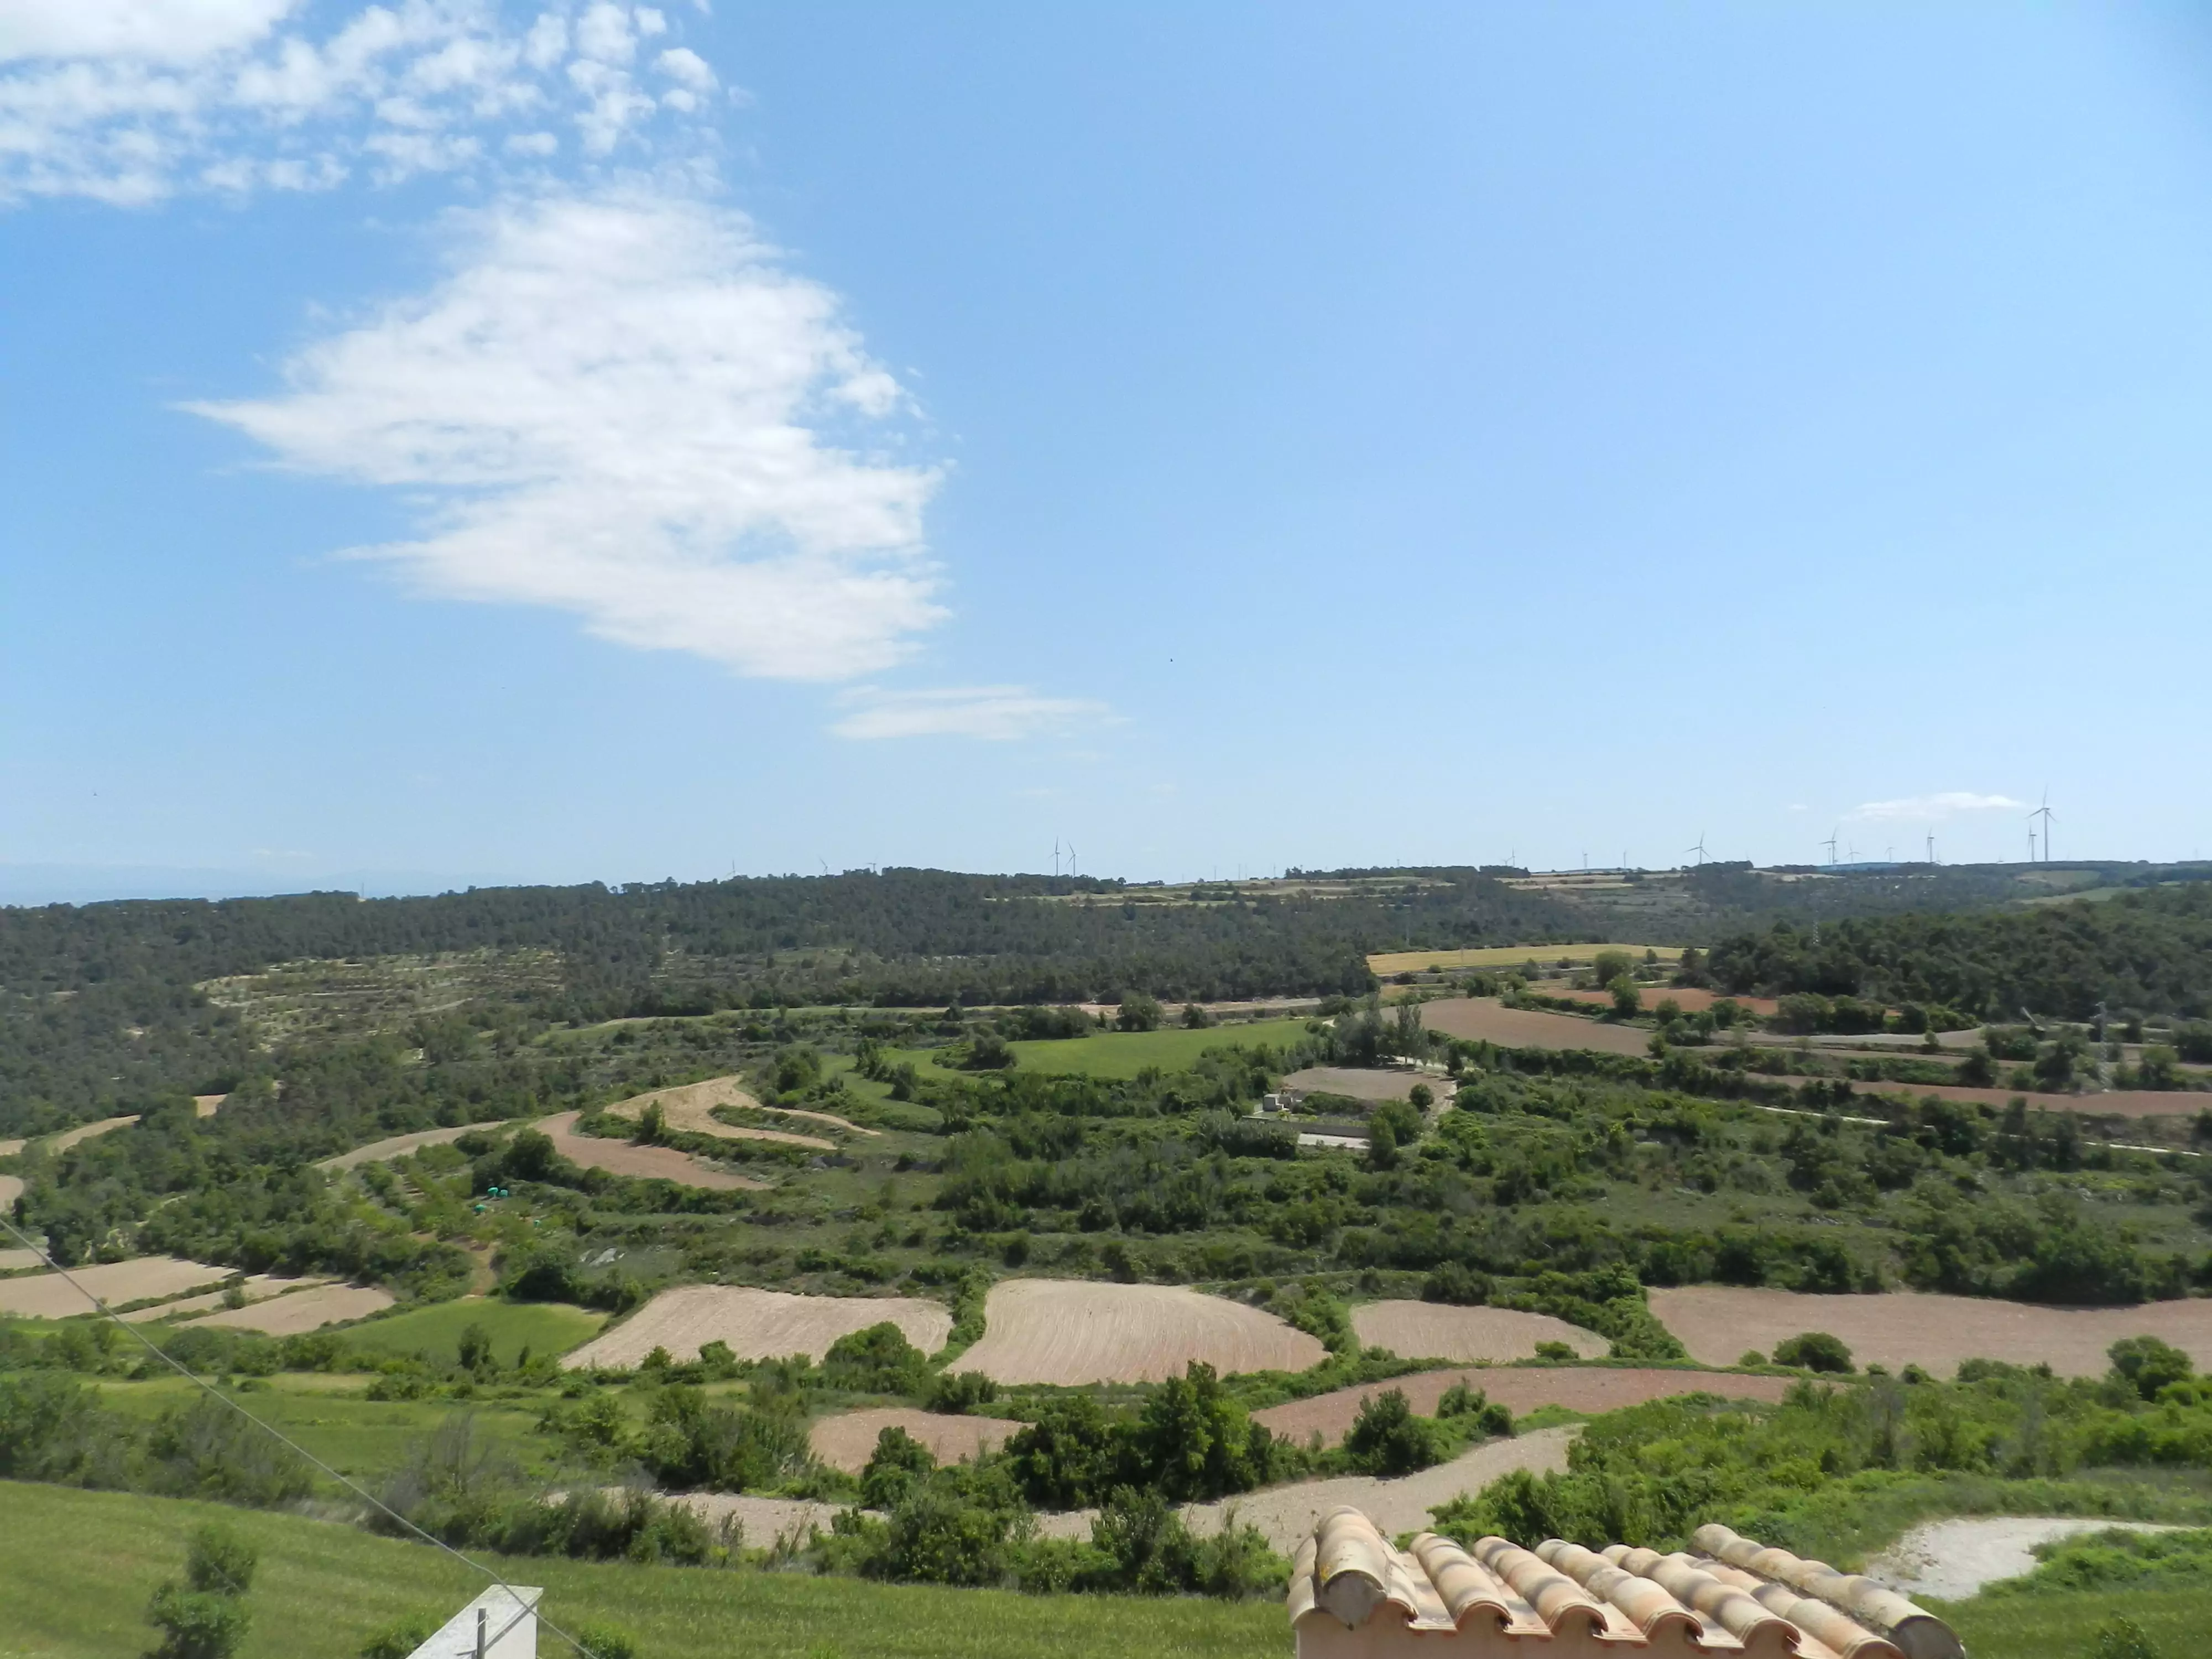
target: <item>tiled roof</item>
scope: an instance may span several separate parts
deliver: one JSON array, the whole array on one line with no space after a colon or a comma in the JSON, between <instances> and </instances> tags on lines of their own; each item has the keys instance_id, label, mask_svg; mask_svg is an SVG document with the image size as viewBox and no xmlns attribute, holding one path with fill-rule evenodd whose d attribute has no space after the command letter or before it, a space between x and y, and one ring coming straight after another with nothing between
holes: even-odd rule
<instances>
[{"instance_id":1,"label":"tiled roof","mask_svg":"<svg viewBox=\"0 0 2212 1659\"><path fill-rule=\"evenodd\" d=\"M1965 1659L1958 1638L1941 1620L1872 1581L1744 1539L1723 1526L1708 1525L1695 1534L1696 1552L1667 1554L1616 1544L1601 1552L1553 1539L1529 1551L1496 1536L1479 1540L1471 1550L1429 1533L1398 1551L1361 1511L1343 1508L1323 1518L1297 1553L1287 1601L1301 1659L1389 1659L1395 1655L1474 1659L1493 1655L1624 1657L1633 1653L1741 1656L1741 1659Z\"/></svg>"}]
</instances>

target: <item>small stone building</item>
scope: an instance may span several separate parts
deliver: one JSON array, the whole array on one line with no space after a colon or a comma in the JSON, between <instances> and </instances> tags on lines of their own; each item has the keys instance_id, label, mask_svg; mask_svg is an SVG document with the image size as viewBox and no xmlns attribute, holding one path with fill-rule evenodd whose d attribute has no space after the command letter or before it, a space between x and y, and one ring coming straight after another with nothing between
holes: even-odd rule
<instances>
[{"instance_id":1,"label":"small stone building","mask_svg":"<svg viewBox=\"0 0 2212 1659\"><path fill-rule=\"evenodd\" d=\"M1428 1533L1398 1551L1363 1512L1343 1508L1323 1518L1297 1554L1287 1596L1298 1659L1652 1659L1726 1655L1732 1659L1966 1659L1956 1634L1938 1618L1872 1581L1744 1539L1725 1527L1708 1525L1695 1534L1696 1552L1666 1554L1615 1544L1601 1552L1553 1539L1531 1550L1489 1536L1470 1548Z\"/></svg>"}]
</instances>

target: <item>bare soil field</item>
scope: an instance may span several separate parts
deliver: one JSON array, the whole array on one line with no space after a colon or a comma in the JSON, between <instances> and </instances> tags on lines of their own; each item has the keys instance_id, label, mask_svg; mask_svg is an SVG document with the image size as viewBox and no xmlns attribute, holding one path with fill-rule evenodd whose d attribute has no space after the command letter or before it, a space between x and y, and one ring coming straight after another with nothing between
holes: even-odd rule
<instances>
[{"instance_id":1,"label":"bare soil field","mask_svg":"<svg viewBox=\"0 0 2212 1659\"><path fill-rule=\"evenodd\" d=\"M856 1475L863 1472L875 1449L878 1435L886 1428L898 1427L927 1447L940 1465L977 1456L1024 1426L1020 1422L985 1417L942 1414L903 1407L860 1410L820 1419L811 1425L809 1438L816 1456L828 1465Z\"/></svg>"},{"instance_id":2,"label":"bare soil field","mask_svg":"<svg viewBox=\"0 0 2212 1659\"><path fill-rule=\"evenodd\" d=\"M0 1209L10 1206L24 1190L24 1182L21 1177L11 1175L0 1175Z\"/></svg>"},{"instance_id":3,"label":"bare soil field","mask_svg":"<svg viewBox=\"0 0 2212 1659\"><path fill-rule=\"evenodd\" d=\"M380 1288L336 1285L326 1285L298 1291L240 1309L228 1310L185 1322L191 1327L218 1327L251 1330L278 1337L309 1333L327 1325L359 1320L394 1304L395 1297Z\"/></svg>"},{"instance_id":4,"label":"bare soil field","mask_svg":"<svg viewBox=\"0 0 2212 1659\"><path fill-rule=\"evenodd\" d=\"M204 1119L214 1115L228 1098L227 1093L194 1096L195 1112L197 1117Z\"/></svg>"},{"instance_id":5,"label":"bare soil field","mask_svg":"<svg viewBox=\"0 0 2212 1659\"><path fill-rule=\"evenodd\" d=\"M1364 1400L1395 1389L1402 1391L1415 1413L1432 1416L1445 1392L1457 1383L1484 1390L1492 1401L1506 1405L1517 1416L1552 1405L1594 1415L1659 1399L1702 1392L1737 1399L1778 1402L1793 1382L1790 1378L1674 1370L1557 1366L1460 1369L1431 1371L1340 1390L1256 1411L1253 1419L1302 1445L1316 1431L1332 1445L1351 1428Z\"/></svg>"},{"instance_id":6,"label":"bare soil field","mask_svg":"<svg viewBox=\"0 0 2212 1659\"><path fill-rule=\"evenodd\" d=\"M551 1139L557 1151L577 1164L634 1177L668 1179L681 1184L714 1190L768 1190L768 1182L713 1168L684 1153L664 1147L635 1146L628 1142L577 1134L574 1126L580 1113L572 1111L542 1120L533 1126Z\"/></svg>"},{"instance_id":7,"label":"bare soil field","mask_svg":"<svg viewBox=\"0 0 2212 1659\"><path fill-rule=\"evenodd\" d=\"M1429 1030L1467 1040L1484 1040L1505 1047L1540 1047L1557 1049L1580 1048L1620 1054L1646 1055L1651 1032L1639 1028L1611 1024L1553 1012L1507 1009L1495 999L1454 998L1428 1001L1422 1006L1423 1023Z\"/></svg>"},{"instance_id":8,"label":"bare soil field","mask_svg":"<svg viewBox=\"0 0 2212 1659\"><path fill-rule=\"evenodd\" d=\"M87 1294L115 1305L155 1298L173 1297L222 1283L230 1270L169 1257L149 1257L117 1263L89 1266L70 1270L82 1291L57 1272L0 1280L0 1313L34 1317L63 1318L94 1311Z\"/></svg>"},{"instance_id":9,"label":"bare soil field","mask_svg":"<svg viewBox=\"0 0 2212 1659\"><path fill-rule=\"evenodd\" d=\"M818 1136L727 1124L711 1115L713 1107L728 1105L755 1110L765 1109L731 1077L647 1093L608 1106L608 1114L632 1123L639 1121L649 1106L659 1104L669 1128L731 1139L777 1142L823 1151L836 1151L836 1143Z\"/></svg>"},{"instance_id":10,"label":"bare soil field","mask_svg":"<svg viewBox=\"0 0 2212 1659\"><path fill-rule=\"evenodd\" d=\"M2024 1098L2032 1110L2071 1111L2087 1115L2115 1115L2131 1118L2188 1115L2212 1108L2212 1092L2120 1090L2082 1095L2046 1094L2000 1088L1985 1088L1966 1085L1856 1082L1854 1092L1869 1095L1891 1094L1917 1098L1929 1095L1949 1100L1975 1102L2002 1109L2014 1098Z\"/></svg>"},{"instance_id":11,"label":"bare soil field","mask_svg":"<svg viewBox=\"0 0 2212 1659\"><path fill-rule=\"evenodd\" d=\"M49 1153L58 1153L88 1140L139 1121L137 1114L109 1118L62 1132L45 1139L44 1150Z\"/></svg>"},{"instance_id":12,"label":"bare soil field","mask_svg":"<svg viewBox=\"0 0 2212 1659\"><path fill-rule=\"evenodd\" d=\"M181 1315L203 1313L223 1308L225 1291L220 1289L198 1293L118 1316L125 1322L143 1323ZM247 1304L263 1301L297 1290L306 1290L331 1282L320 1278L288 1279L263 1273L247 1276L242 1289Z\"/></svg>"},{"instance_id":13,"label":"bare soil field","mask_svg":"<svg viewBox=\"0 0 2212 1659\"><path fill-rule=\"evenodd\" d=\"M1244 1304L1178 1287L1014 1279L993 1287L986 1302L986 1334L957 1363L960 1370L976 1370L1004 1383L1038 1382L1066 1385L1160 1380L1182 1374L1190 1360L1206 1362L1224 1375L1269 1370L1301 1370L1320 1362L1327 1352L1317 1340L1270 1315Z\"/></svg>"},{"instance_id":14,"label":"bare soil field","mask_svg":"<svg viewBox=\"0 0 2212 1659\"><path fill-rule=\"evenodd\" d=\"M1320 1091L1370 1102L1407 1099L1415 1083L1426 1083L1436 1095L1447 1097L1455 1085L1450 1079L1411 1071L1328 1066L1309 1067L1284 1077L1285 1088L1307 1091Z\"/></svg>"},{"instance_id":15,"label":"bare soil field","mask_svg":"<svg viewBox=\"0 0 2212 1659\"><path fill-rule=\"evenodd\" d=\"M2186 1352L2200 1367L2212 1364L2212 1300L2166 1301L2124 1308L2060 1309L1997 1300L1905 1292L1869 1296L1802 1294L1777 1290L1700 1285L1650 1291L1652 1310L1698 1360L1708 1364L1732 1364L1747 1349L1770 1353L1778 1341L1807 1332L1826 1331L1844 1341L1858 1367L1878 1362L1893 1370L1915 1363L1939 1376L1949 1376L1961 1359L1983 1357L2022 1364L2046 1363L2063 1376L2100 1376L2107 1370L2106 1348L2124 1336L2153 1334Z\"/></svg>"},{"instance_id":16,"label":"bare soil field","mask_svg":"<svg viewBox=\"0 0 2212 1659\"><path fill-rule=\"evenodd\" d=\"M1547 1341L1565 1342L1582 1358L1602 1358L1610 1346L1605 1338L1551 1316L1484 1306L1466 1306L1394 1299L1355 1306L1350 1312L1353 1328L1363 1346L1385 1347L1407 1359L1430 1358L1451 1361L1502 1364L1535 1357L1536 1344Z\"/></svg>"},{"instance_id":17,"label":"bare soil field","mask_svg":"<svg viewBox=\"0 0 2212 1659\"><path fill-rule=\"evenodd\" d=\"M27 1137L0 1139L0 1157L9 1157L20 1154L28 1144Z\"/></svg>"},{"instance_id":18,"label":"bare soil field","mask_svg":"<svg viewBox=\"0 0 2212 1659\"><path fill-rule=\"evenodd\" d=\"M316 1167L327 1170L343 1170L403 1157L427 1146L448 1144L477 1129L494 1130L501 1127L496 1122L431 1129L386 1138L318 1162Z\"/></svg>"},{"instance_id":19,"label":"bare soil field","mask_svg":"<svg viewBox=\"0 0 2212 1659\"><path fill-rule=\"evenodd\" d=\"M694 1360L704 1342L725 1340L738 1359L768 1359L802 1353L819 1361L838 1338L887 1322L896 1325L915 1346L929 1353L942 1347L951 1332L951 1314L940 1304L922 1299L805 1296L738 1286L689 1285L662 1291L628 1320L565 1356L562 1363L568 1369L633 1368L656 1346L665 1346L678 1362Z\"/></svg>"},{"instance_id":20,"label":"bare soil field","mask_svg":"<svg viewBox=\"0 0 2212 1659\"><path fill-rule=\"evenodd\" d=\"M1660 1001L1674 1000L1686 1015L1708 1010L1723 995L1706 989L1645 984L1638 986L1644 1009L1655 1012ZM1610 1007L1612 1000L1609 991L1600 989L1573 989L1547 984L1532 988L1538 994L1571 1000L1594 1007ZM1731 999L1741 1006L1765 1016L1778 1012L1778 1003L1773 999L1739 994Z\"/></svg>"},{"instance_id":21,"label":"bare soil field","mask_svg":"<svg viewBox=\"0 0 2212 1659\"><path fill-rule=\"evenodd\" d=\"M1400 972L1422 972L1432 967L1448 970L1459 968L1516 968L1532 961L1548 966L1564 962L1577 965L1589 964L1601 951L1626 950L1640 959L1646 946L1582 943L1569 945L1497 946L1437 951L1407 951L1370 954L1367 959L1370 972L1385 978ZM1663 962L1678 962L1681 954L1680 946L1650 946Z\"/></svg>"},{"instance_id":22,"label":"bare soil field","mask_svg":"<svg viewBox=\"0 0 2212 1659\"><path fill-rule=\"evenodd\" d=\"M42 1257L37 1250L27 1248L0 1249L0 1273L12 1273L39 1267L42 1264Z\"/></svg>"}]
</instances>

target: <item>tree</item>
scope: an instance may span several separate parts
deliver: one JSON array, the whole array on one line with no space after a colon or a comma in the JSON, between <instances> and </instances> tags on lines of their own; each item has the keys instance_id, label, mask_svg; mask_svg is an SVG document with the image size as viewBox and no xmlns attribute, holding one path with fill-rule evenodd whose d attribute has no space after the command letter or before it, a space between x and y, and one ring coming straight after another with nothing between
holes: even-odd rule
<instances>
[{"instance_id":1,"label":"tree","mask_svg":"<svg viewBox=\"0 0 2212 1659\"><path fill-rule=\"evenodd\" d=\"M1185 1004L1182 1014L1182 1024L1188 1029L1207 1029L1215 1025L1216 1021L1212 1014L1200 1004L1192 1002Z\"/></svg>"},{"instance_id":2,"label":"tree","mask_svg":"<svg viewBox=\"0 0 2212 1659\"><path fill-rule=\"evenodd\" d=\"M1641 1010L1641 994L1634 981L1625 974L1614 977L1607 982L1607 988L1612 998L1613 1012L1616 1018L1625 1019L1633 1018Z\"/></svg>"},{"instance_id":3,"label":"tree","mask_svg":"<svg viewBox=\"0 0 2212 1659\"><path fill-rule=\"evenodd\" d=\"M869 1508L889 1511L904 1499L916 1481L924 1479L936 1469L936 1461L930 1449L902 1429L895 1425L884 1428L861 1477L861 1501Z\"/></svg>"},{"instance_id":4,"label":"tree","mask_svg":"<svg viewBox=\"0 0 2212 1659\"><path fill-rule=\"evenodd\" d=\"M1116 1020L1117 1028L1124 1031L1151 1031L1158 1029L1163 1015L1161 1005L1156 998L1142 992L1127 994L1121 1000Z\"/></svg>"},{"instance_id":5,"label":"tree","mask_svg":"<svg viewBox=\"0 0 2212 1659\"><path fill-rule=\"evenodd\" d=\"M1425 1111L1434 1103L1434 1091L1427 1083L1417 1083L1411 1087L1408 1097L1409 1103L1418 1110Z\"/></svg>"},{"instance_id":6,"label":"tree","mask_svg":"<svg viewBox=\"0 0 2212 1659\"><path fill-rule=\"evenodd\" d=\"M2144 1401L2154 1401L2161 1389L2172 1383L2185 1380L2193 1374L2192 1362L2187 1354L2154 1336L2143 1335L2118 1340L2108 1351L2112 1377L2132 1387Z\"/></svg>"},{"instance_id":7,"label":"tree","mask_svg":"<svg viewBox=\"0 0 2212 1659\"><path fill-rule=\"evenodd\" d=\"M1614 979L1632 976L1633 969L1632 958L1627 951L1613 949L1599 951L1595 957L1592 966L1593 978L1599 986L1609 986Z\"/></svg>"},{"instance_id":8,"label":"tree","mask_svg":"<svg viewBox=\"0 0 2212 1659\"><path fill-rule=\"evenodd\" d=\"M651 1102L641 1112L632 1138L635 1144L652 1146L660 1144L665 1136L665 1122L663 1107L659 1102Z\"/></svg>"},{"instance_id":9,"label":"tree","mask_svg":"<svg viewBox=\"0 0 2212 1659\"><path fill-rule=\"evenodd\" d=\"M458 1358L462 1368L472 1373L481 1375L496 1367L493 1339L488 1328L481 1322L471 1322L460 1334L458 1343Z\"/></svg>"},{"instance_id":10,"label":"tree","mask_svg":"<svg viewBox=\"0 0 2212 1659\"><path fill-rule=\"evenodd\" d=\"M994 1031L985 1030L976 1033L969 1041L966 1057L962 1063L965 1070L1006 1070L1012 1068L1017 1063L1017 1054L1006 1039Z\"/></svg>"},{"instance_id":11,"label":"tree","mask_svg":"<svg viewBox=\"0 0 2212 1659\"><path fill-rule=\"evenodd\" d=\"M1365 1398L1345 1442L1346 1452L1356 1468L1376 1476L1401 1476L1430 1467L1441 1459L1443 1437L1435 1421L1414 1415L1402 1390L1395 1388Z\"/></svg>"},{"instance_id":12,"label":"tree","mask_svg":"<svg viewBox=\"0 0 2212 1659\"><path fill-rule=\"evenodd\" d=\"M149 1606L146 1620L163 1634L152 1659L229 1659L241 1644L252 1621L245 1601L258 1564L258 1549L218 1522L197 1528L189 1538L184 1584L167 1580L158 1587Z\"/></svg>"},{"instance_id":13,"label":"tree","mask_svg":"<svg viewBox=\"0 0 2212 1659\"><path fill-rule=\"evenodd\" d=\"M1823 1373L1847 1374L1852 1370L1851 1355L1846 1345L1839 1339L1828 1333L1810 1332L1784 1340L1775 1346L1772 1356L1774 1364L1797 1367Z\"/></svg>"}]
</instances>

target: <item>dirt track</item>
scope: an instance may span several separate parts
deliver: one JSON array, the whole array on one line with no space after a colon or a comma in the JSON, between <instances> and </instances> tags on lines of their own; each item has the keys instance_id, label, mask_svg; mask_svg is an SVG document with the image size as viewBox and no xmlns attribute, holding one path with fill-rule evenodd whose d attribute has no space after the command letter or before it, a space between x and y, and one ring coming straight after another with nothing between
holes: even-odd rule
<instances>
[{"instance_id":1,"label":"dirt track","mask_svg":"<svg viewBox=\"0 0 2212 1659\"><path fill-rule=\"evenodd\" d=\"M1428 1030L1467 1040L1484 1040L1504 1047L1540 1047L1555 1049L1585 1049L1622 1054L1647 1055L1651 1032L1638 1027L1616 1025L1553 1012L1507 1009L1494 999L1456 998L1428 1001L1422 1006L1423 1023Z\"/></svg>"},{"instance_id":2,"label":"dirt track","mask_svg":"<svg viewBox=\"0 0 2212 1659\"><path fill-rule=\"evenodd\" d=\"M662 1291L629 1319L565 1356L562 1364L569 1369L635 1367L655 1346L665 1346L678 1362L695 1358L704 1342L721 1339L738 1359L768 1359L804 1353L819 1361L838 1338L886 1322L896 1324L915 1346L932 1353L943 1346L951 1330L951 1314L940 1304L919 1299L801 1296L738 1286L689 1285Z\"/></svg>"},{"instance_id":3,"label":"dirt track","mask_svg":"<svg viewBox=\"0 0 2212 1659\"><path fill-rule=\"evenodd\" d=\"M49 1153L58 1153L86 1141L137 1122L139 1119L137 1114L112 1117L87 1124L46 1138L43 1149Z\"/></svg>"},{"instance_id":4,"label":"dirt track","mask_svg":"<svg viewBox=\"0 0 2212 1659\"><path fill-rule=\"evenodd\" d=\"M1366 1398L1393 1389L1401 1390L1416 1413L1432 1416L1443 1394L1456 1382L1483 1390L1490 1400L1507 1406L1518 1416L1548 1405L1594 1414L1676 1395L1705 1391L1729 1398L1778 1401L1793 1379L1663 1369L1559 1367L1455 1369L1426 1372L1340 1390L1255 1412L1254 1419L1303 1445L1316 1431L1330 1444L1347 1432Z\"/></svg>"},{"instance_id":5,"label":"dirt track","mask_svg":"<svg viewBox=\"0 0 2212 1659\"><path fill-rule=\"evenodd\" d=\"M1807 1332L1826 1331L1844 1340L1859 1367L1876 1362L1894 1370L1911 1362L1947 1377L1965 1358L1989 1358L2021 1364L2048 1363L2063 1376L2097 1376L2107 1370L2106 1348L2124 1336L2153 1334L2187 1352L2200 1368L2212 1364L2212 1300L2168 1301L2125 1308L2069 1310L1994 1300L1912 1293L1816 1296L1773 1290L1702 1285L1650 1291L1652 1310L1701 1363L1732 1364L1747 1349L1771 1354L1777 1341Z\"/></svg>"},{"instance_id":6,"label":"dirt track","mask_svg":"<svg viewBox=\"0 0 2212 1659\"><path fill-rule=\"evenodd\" d=\"M1426 1084L1436 1096L1448 1098L1455 1085L1451 1079L1411 1071L1322 1066L1307 1068L1284 1077L1283 1086L1291 1090L1326 1091L1369 1102L1407 1099L1414 1084Z\"/></svg>"},{"instance_id":7,"label":"dirt track","mask_svg":"<svg viewBox=\"0 0 2212 1659\"><path fill-rule=\"evenodd\" d=\"M1327 1352L1318 1340L1270 1315L1241 1304L1178 1287L1015 1279L993 1287L986 1302L986 1334L958 1362L957 1370L979 1371L1005 1383L1042 1382L1065 1385L1158 1380L1182 1374L1189 1360L1206 1361L1224 1375L1268 1370L1301 1370L1320 1362Z\"/></svg>"},{"instance_id":8,"label":"dirt track","mask_svg":"<svg viewBox=\"0 0 2212 1659\"><path fill-rule=\"evenodd\" d=\"M386 1138L317 1163L316 1167L327 1170L342 1170L402 1157L427 1146L448 1144L477 1129L495 1130L503 1126L495 1122L431 1129Z\"/></svg>"},{"instance_id":9,"label":"dirt track","mask_svg":"<svg viewBox=\"0 0 2212 1659\"><path fill-rule=\"evenodd\" d=\"M836 1151L837 1143L819 1136L726 1124L711 1115L714 1107L730 1106L758 1111L766 1109L731 1076L642 1094L608 1106L609 1115L635 1123L650 1106L659 1105L665 1125L673 1129L730 1139L776 1142L823 1151Z\"/></svg>"},{"instance_id":10,"label":"dirt track","mask_svg":"<svg viewBox=\"0 0 2212 1659\"><path fill-rule=\"evenodd\" d=\"M975 1457L1024 1426L1020 1422L984 1417L947 1415L902 1407L860 1410L817 1419L811 1427L809 1439L817 1457L830 1466L857 1475L865 1469L882 1431L896 1426L926 1445L941 1465Z\"/></svg>"},{"instance_id":11,"label":"dirt track","mask_svg":"<svg viewBox=\"0 0 2212 1659\"><path fill-rule=\"evenodd\" d=\"M221 1283L231 1270L169 1257L147 1257L127 1261L72 1268L70 1274L84 1287L82 1292L57 1272L0 1280L0 1313L36 1317L62 1318L94 1311L87 1294L116 1305L156 1297L170 1297Z\"/></svg>"},{"instance_id":12,"label":"dirt track","mask_svg":"<svg viewBox=\"0 0 2212 1659\"><path fill-rule=\"evenodd\" d=\"M1551 1316L1480 1306L1470 1307L1415 1301L1384 1301L1355 1306L1350 1314L1353 1328L1363 1346L1384 1347L1407 1359L1432 1358L1464 1363L1484 1361L1501 1363L1534 1358L1538 1342L1565 1342L1582 1358L1601 1358L1610 1347L1605 1338Z\"/></svg>"},{"instance_id":13,"label":"dirt track","mask_svg":"<svg viewBox=\"0 0 2212 1659\"><path fill-rule=\"evenodd\" d=\"M395 1297L380 1288L328 1285L299 1291L240 1309L228 1310L184 1322L191 1328L215 1327L250 1330L279 1337L309 1333L327 1325L359 1320L394 1304Z\"/></svg>"},{"instance_id":14,"label":"dirt track","mask_svg":"<svg viewBox=\"0 0 2212 1659\"><path fill-rule=\"evenodd\" d=\"M664 1147L635 1146L626 1141L576 1134L574 1126L580 1113L571 1111L541 1120L532 1126L552 1139L557 1151L577 1164L631 1177L667 1179L681 1184L712 1190L768 1190L768 1183L706 1165L687 1154Z\"/></svg>"},{"instance_id":15,"label":"dirt track","mask_svg":"<svg viewBox=\"0 0 2212 1659\"><path fill-rule=\"evenodd\" d=\"M1257 1527L1278 1552L1291 1555L1322 1516L1346 1504L1363 1509L1389 1534L1425 1528L1434 1508L1519 1468L1544 1473L1564 1470L1573 1430L1554 1429L1478 1446L1450 1463L1395 1480L1352 1477L1296 1484L1185 1509L1182 1515L1194 1530L1210 1536L1232 1509L1238 1521ZM823 1503L735 1494L694 1493L671 1497L712 1524L726 1516L740 1521L749 1546L763 1547L782 1533L805 1534L810 1525L827 1532L838 1506ZM1040 1515L1036 1529L1044 1536L1088 1538L1093 1511L1079 1510Z\"/></svg>"}]
</instances>

